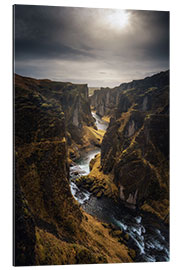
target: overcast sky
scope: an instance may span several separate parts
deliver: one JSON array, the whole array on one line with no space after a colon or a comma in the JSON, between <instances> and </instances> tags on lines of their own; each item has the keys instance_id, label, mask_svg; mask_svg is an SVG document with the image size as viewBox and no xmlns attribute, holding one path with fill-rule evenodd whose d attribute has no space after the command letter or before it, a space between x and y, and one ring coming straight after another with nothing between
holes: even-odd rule
<instances>
[{"instance_id":1,"label":"overcast sky","mask_svg":"<svg viewBox=\"0 0 180 270\"><path fill-rule=\"evenodd\" d=\"M169 68L169 13L156 11L141 11L110 9L103 9L59 7L16 5L14 14L15 26L15 72L21 75L37 78L46 78L58 81L68 81L74 83L86 83L90 86L107 86L112 87L117 86L121 83L130 81L134 79L140 79L158 72Z\"/></svg>"}]
</instances>

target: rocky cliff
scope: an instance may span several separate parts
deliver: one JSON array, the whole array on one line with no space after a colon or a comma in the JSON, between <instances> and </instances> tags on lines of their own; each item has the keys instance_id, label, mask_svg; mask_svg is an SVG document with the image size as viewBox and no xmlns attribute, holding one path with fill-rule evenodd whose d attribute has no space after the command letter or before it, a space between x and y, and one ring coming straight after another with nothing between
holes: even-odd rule
<instances>
[{"instance_id":1,"label":"rocky cliff","mask_svg":"<svg viewBox=\"0 0 180 270\"><path fill-rule=\"evenodd\" d=\"M26 236L27 240L35 238L35 221L38 226L44 228L48 231L59 235L63 225L65 230L69 231L68 227L75 231L78 224L80 224L82 216L78 206L74 202L69 189L66 137L65 120L65 114L57 101L53 103L48 92L52 91L48 81L38 81L18 76L15 77L15 175L16 177L15 182L17 186L16 190L16 235L17 239L16 244L16 264L27 265L31 257L29 257L22 239L22 246L19 240L23 231L27 228ZM30 250L32 240L31 240L28 246ZM45 94L42 88L45 84ZM32 226L23 225L31 223ZM35 250L32 245L33 252L35 255ZM72 223L72 212L74 216ZM19 225L20 221L22 224L21 228ZM76 226L73 228L73 221ZM29 236L33 233L33 237ZM35 240L32 244L35 245Z\"/></svg>"},{"instance_id":2,"label":"rocky cliff","mask_svg":"<svg viewBox=\"0 0 180 270\"><path fill-rule=\"evenodd\" d=\"M134 80L131 82L127 83L123 83L120 85L114 88L100 88L100 90L95 90L93 95L90 98L91 105L93 108L101 117L107 115L113 115L113 112L118 108L120 108L120 111L127 111L127 107L129 106L129 100L123 95L122 94L124 90L129 90L127 91L138 89L143 91L143 89L147 89L153 87L160 87L164 85L169 83L168 80L167 72L162 72L159 74L155 74L154 76L145 78L146 79L138 80ZM121 107L119 107L120 102L119 98L123 98L125 99L121 101Z\"/></svg>"},{"instance_id":3,"label":"rocky cliff","mask_svg":"<svg viewBox=\"0 0 180 270\"><path fill-rule=\"evenodd\" d=\"M67 83L54 82L47 80L36 80L15 75L14 82L15 86L14 93L15 117L14 121L15 125L15 134L14 165L15 169L14 194L15 202L14 221L15 233L14 248L15 246L14 262L15 266L40 265L115 262L125 262L132 261L127 248L116 239L110 236L108 228L103 227L101 223L97 221L82 211L70 192L69 181L68 148L79 147L83 147L83 126L94 126L94 120L91 115L88 100L86 85L75 85Z\"/></svg>"},{"instance_id":4,"label":"rocky cliff","mask_svg":"<svg viewBox=\"0 0 180 270\"><path fill-rule=\"evenodd\" d=\"M91 96L90 97L90 102L92 107L96 112L98 115L102 117L106 115L111 115L112 110L115 108L117 101L116 102L117 98L118 90L117 92L115 87L115 89L111 89L107 87L108 88L100 88L100 90L95 90L93 95ZM110 93L113 91L113 94Z\"/></svg>"},{"instance_id":5,"label":"rocky cliff","mask_svg":"<svg viewBox=\"0 0 180 270\"><path fill-rule=\"evenodd\" d=\"M109 126L102 141L101 152L101 173L111 176L112 182L118 189L118 198L125 202L127 205L138 206L147 211L153 212L163 219L168 216L169 206L169 71L162 72L151 77L123 84L113 89L103 89L95 92L91 99L91 104L101 116L108 114L112 116Z\"/></svg>"},{"instance_id":6,"label":"rocky cliff","mask_svg":"<svg viewBox=\"0 0 180 270\"><path fill-rule=\"evenodd\" d=\"M34 104L42 107L44 111L48 110L61 108L62 112L64 114L66 134L70 159L76 159L80 155L79 151L86 145L87 146L94 143L93 141L90 142L86 136L86 131L84 130L84 126L89 126L94 127L94 120L91 114L89 102L88 97L88 89L87 85L77 85L69 83L55 82L48 80L36 80L31 78L23 77L16 75L16 89L25 89L29 91L29 96ZM55 128L51 122L52 126L48 128L50 133L54 129L55 131ZM45 129L47 125L44 122ZM41 134L38 135L41 136Z\"/></svg>"}]
</instances>

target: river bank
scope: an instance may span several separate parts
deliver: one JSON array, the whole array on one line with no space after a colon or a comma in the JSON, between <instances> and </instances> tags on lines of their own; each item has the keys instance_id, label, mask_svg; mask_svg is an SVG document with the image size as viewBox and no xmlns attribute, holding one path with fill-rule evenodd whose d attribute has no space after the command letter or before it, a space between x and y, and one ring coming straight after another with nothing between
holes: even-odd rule
<instances>
[{"instance_id":1,"label":"river bank","mask_svg":"<svg viewBox=\"0 0 180 270\"><path fill-rule=\"evenodd\" d=\"M88 175L90 171L89 166L90 160L100 152L100 148L95 148L95 149L85 153L79 160L77 160L75 165L70 168L70 173L71 181L70 185L72 194L76 200L80 203L81 207L89 214L96 217L101 221L113 225L116 230L121 230L124 234L128 235L126 244L129 248L133 248L136 252L136 255L134 259L137 262L142 262L169 261L169 235L168 228L162 221L152 214L143 211L138 209L130 209L124 206L120 201L116 203L111 199L107 197L98 198L84 188L79 188L72 180L82 176ZM105 122L93 111L93 116L96 120L96 124L97 128L107 129L107 122Z\"/></svg>"}]
</instances>

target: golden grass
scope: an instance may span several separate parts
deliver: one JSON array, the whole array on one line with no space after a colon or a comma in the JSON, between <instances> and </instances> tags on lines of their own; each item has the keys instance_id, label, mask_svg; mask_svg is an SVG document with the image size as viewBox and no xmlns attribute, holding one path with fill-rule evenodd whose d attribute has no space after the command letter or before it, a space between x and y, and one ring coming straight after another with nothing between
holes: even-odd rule
<instances>
[{"instance_id":1,"label":"golden grass","mask_svg":"<svg viewBox=\"0 0 180 270\"><path fill-rule=\"evenodd\" d=\"M130 118L131 114L131 112L135 109L133 109L135 105L136 104L132 104L132 105L127 112L122 113L121 117L119 121L121 122L120 128L118 130L119 133L123 132L124 129L126 125Z\"/></svg>"},{"instance_id":2,"label":"golden grass","mask_svg":"<svg viewBox=\"0 0 180 270\"><path fill-rule=\"evenodd\" d=\"M104 195L105 195L112 197L116 197L117 195L118 189L114 183L113 184L113 179L114 177L112 173L108 174L104 174L103 171L100 170L101 167L100 162L100 153L95 157L95 161L91 171L90 172L88 176L89 178L94 179L92 178L96 179L96 181L95 185L102 186L104 191L103 190Z\"/></svg>"},{"instance_id":3,"label":"golden grass","mask_svg":"<svg viewBox=\"0 0 180 270\"><path fill-rule=\"evenodd\" d=\"M103 137L105 133L105 131L103 130L95 130L94 128L86 126L84 126L84 132L87 140L88 140L93 143L94 141L94 144L101 144Z\"/></svg>"},{"instance_id":4,"label":"golden grass","mask_svg":"<svg viewBox=\"0 0 180 270\"><path fill-rule=\"evenodd\" d=\"M110 122L110 118L112 117L108 116L104 116L103 115L102 120L108 123Z\"/></svg>"},{"instance_id":5,"label":"golden grass","mask_svg":"<svg viewBox=\"0 0 180 270\"><path fill-rule=\"evenodd\" d=\"M40 229L36 227L36 245L35 249L36 257L36 264L39 265L58 265L71 264L75 264L76 262L75 256L75 252L72 245L68 244L57 238L52 234L44 230Z\"/></svg>"},{"instance_id":6,"label":"golden grass","mask_svg":"<svg viewBox=\"0 0 180 270\"><path fill-rule=\"evenodd\" d=\"M160 218L164 220L165 218L169 213L169 200L166 199L159 201L160 200L156 201L154 200L149 203L151 203L151 207L148 203L143 204L141 207L142 210L152 213L156 215Z\"/></svg>"},{"instance_id":7,"label":"golden grass","mask_svg":"<svg viewBox=\"0 0 180 270\"><path fill-rule=\"evenodd\" d=\"M88 246L92 248L95 253L100 253L106 258L108 263L112 263L131 262L132 260L128 253L129 251L127 247L123 244L119 242L117 238L112 237L109 233L109 229L104 227L101 222L100 222L96 219L90 215L84 212L83 213L85 217L86 215L86 219L83 219L82 226L87 233L87 242Z\"/></svg>"},{"instance_id":8,"label":"golden grass","mask_svg":"<svg viewBox=\"0 0 180 270\"><path fill-rule=\"evenodd\" d=\"M83 211L84 217L81 226L82 235L79 233L79 239L73 243L69 243L40 228L36 227L36 245L35 249L36 259L36 265L56 265L86 263L112 263L133 262L129 254L130 250L122 243L118 242L118 238L112 237L109 232L109 229L104 227L98 220Z\"/></svg>"}]
</instances>

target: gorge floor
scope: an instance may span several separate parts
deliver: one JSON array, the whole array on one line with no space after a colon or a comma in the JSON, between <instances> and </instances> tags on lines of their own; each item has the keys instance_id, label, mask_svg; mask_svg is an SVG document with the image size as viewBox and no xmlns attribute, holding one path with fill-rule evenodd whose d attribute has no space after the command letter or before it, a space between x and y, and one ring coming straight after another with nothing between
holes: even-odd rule
<instances>
[{"instance_id":1,"label":"gorge floor","mask_svg":"<svg viewBox=\"0 0 180 270\"><path fill-rule=\"evenodd\" d=\"M169 261L169 233L168 228L162 221L152 214L143 211L138 209L130 209L126 207L120 202L116 203L109 198L105 197L98 198L85 189L78 188L74 182L70 181L71 192L74 198L79 202L81 206L87 213L92 215L102 222L107 222L105 223L111 224L125 233L128 234L129 238L127 245L129 248L133 248L136 252L136 256L134 260L137 262L148 262L165 261ZM75 165L70 168L70 176L71 180L75 178L89 174L89 162L94 156L100 152L100 148L96 148L82 155L81 159L77 160ZM98 129L102 129L106 130L108 124L104 121L94 112L92 114L96 121L96 125Z\"/></svg>"}]
</instances>

